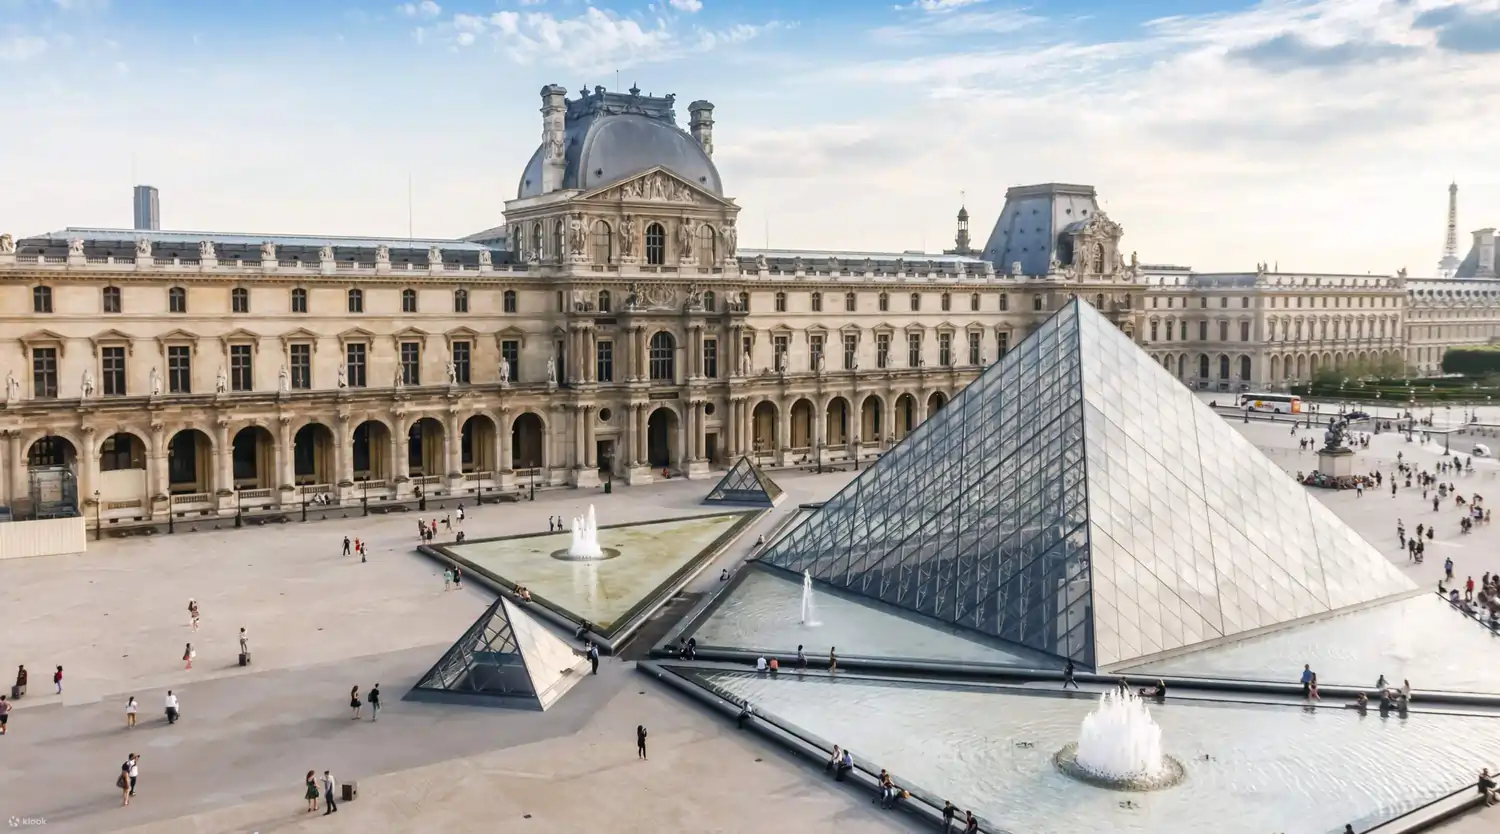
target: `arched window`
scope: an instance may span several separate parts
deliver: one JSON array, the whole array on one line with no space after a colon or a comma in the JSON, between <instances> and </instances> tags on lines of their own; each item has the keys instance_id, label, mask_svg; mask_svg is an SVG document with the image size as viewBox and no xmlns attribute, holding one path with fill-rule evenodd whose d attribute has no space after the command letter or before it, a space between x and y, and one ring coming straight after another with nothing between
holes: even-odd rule
<instances>
[{"instance_id":1,"label":"arched window","mask_svg":"<svg viewBox=\"0 0 1500 834\"><path fill-rule=\"evenodd\" d=\"M845 301L844 306L846 312L855 312L857 308L856 297L856 293L850 292L845 294Z\"/></svg>"},{"instance_id":2,"label":"arched window","mask_svg":"<svg viewBox=\"0 0 1500 834\"><path fill-rule=\"evenodd\" d=\"M1219 361L1219 375L1220 379L1228 379L1230 376L1230 360L1228 356L1221 355Z\"/></svg>"},{"instance_id":3,"label":"arched window","mask_svg":"<svg viewBox=\"0 0 1500 834\"><path fill-rule=\"evenodd\" d=\"M1094 305L1096 309L1102 311L1105 303L1103 294L1096 294L1094 301Z\"/></svg>"},{"instance_id":4,"label":"arched window","mask_svg":"<svg viewBox=\"0 0 1500 834\"><path fill-rule=\"evenodd\" d=\"M814 292L811 296L811 308L813 312L822 312L823 308L822 299L822 294L818 292Z\"/></svg>"},{"instance_id":5,"label":"arched window","mask_svg":"<svg viewBox=\"0 0 1500 834\"><path fill-rule=\"evenodd\" d=\"M951 295L946 292L941 294L940 303L940 307L941 311L946 312L951 311Z\"/></svg>"},{"instance_id":6,"label":"arched window","mask_svg":"<svg viewBox=\"0 0 1500 834\"><path fill-rule=\"evenodd\" d=\"M603 313L607 313L611 311L611 294L606 290L598 292L597 299L597 311Z\"/></svg>"},{"instance_id":7,"label":"arched window","mask_svg":"<svg viewBox=\"0 0 1500 834\"><path fill-rule=\"evenodd\" d=\"M248 289L244 288L233 288L231 292L232 312L236 314L248 314L250 311L250 299Z\"/></svg>"},{"instance_id":8,"label":"arched window","mask_svg":"<svg viewBox=\"0 0 1500 834\"><path fill-rule=\"evenodd\" d=\"M1204 354L1200 354L1199 359L1199 377L1205 379L1209 377L1209 357Z\"/></svg>"},{"instance_id":9,"label":"arched window","mask_svg":"<svg viewBox=\"0 0 1500 834\"><path fill-rule=\"evenodd\" d=\"M660 330L651 337L649 351L649 372L651 380L671 382L675 380L675 340L670 332Z\"/></svg>"},{"instance_id":10,"label":"arched window","mask_svg":"<svg viewBox=\"0 0 1500 834\"><path fill-rule=\"evenodd\" d=\"M1041 294L1035 294L1032 296L1033 304L1033 309L1040 312L1043 308L1043 300Z\"/></svg>"},{"instance_id":11,"label":"arched window","mask_svg":"<svg viewBox=\"0 0 1500 834\"><path fill-rule=\"evenodd\" d=\"M564 261L566 256L565 239L565 227L563 219L559 219L554 222L552 240L552 256L560 262Z\"/></svg>"},{"instance_id":12,"label":"arched window","mask_svg":"<svg viewBox=\"0 0 1500 834\"><path fill-rule=\"evenodd\" d=\"M187 311L187 296L185 288L179 287L173 287L169 289L169 312L176 314L185 314Z\"/></svg>"},{"instance_id":13,"label":"arched window","mask_svg":"<svg viewBox=\"0 0 1500 834\"><path fill-rule=\"evenodd\" d=\"M1241 382L1249 383L1251 376L1251 359L1247 356L1242 356L1239 361L1240 369L1239 375Z\"/></svg>"},{"instance_id":14,"label":"arched window","mask_svg":"<svg viewBox=\"0 0 1500 834\"><path fill-rule=\"evenodd\" d=\"M455 313L469 313L469 295L467 289L458 289L454 291L453 305Z\"/></svg>"},{"instance_id":15,"label":"arched window","mask_svg":"<svg viewBox=\"0 0 1500 834\"><path fill-rule=\"evenodd\" d=\"M503 305L502 309L504 313L509 313L513 314L518 312L518 306L517 295L514 290L505 290L503 293Z\"/></svg>"},{"instance_id":16,"label":"arched window","mask_svg":"<svg viewBox=\"0 0 1500 834\"><path fill-rule=\"evenodd\" d=\"M596 264L609 264L612 259L612 230L609 224L603 220L599 220L594 224L591 235L591 248L590 257L592 262Z\"/></svg>"},{"instance_id":17,"label":"arched window","mask_svg":"<svg viewBox=\"0 0 1500 834\"><path fill-rule=\"evenodd\" d=\"M53 312L52 296L52 289L47 286L38 285L33 288L33 313L49 313Z\"/></svg>"},{"instance_id":18,"label":"arched window","mask_svg":"<svg viewBox=\"0 0 1500 834\"><path fill-rule=\"evenodd\" d=\"M543 234L541 221L536 221L532 226L531 257L540 260L542 257L543 245Z\"/></svg>"},{"instance_id":19,"label":"arched window","mask_svg":"<svg viewBox=\"0 0 1500 834\"><path fill-rule=\"evenodd\" d=\"M658 223L650 223L645 230L645 248L647 265L661 265L665 263L665 244L666 236L663 226Z\"/></svg>"},{"instance_id":20,"label":"arched window","mask_svg":"<svg viewBox=\"0 0 1500 834\"><path fill-rule=\"evenodd\" d=\"M774 299L774 308L775 312L786 312L786 294L783 292L776 292Z\"/></svg>"},{"instance_id":21,"label":"arched window","mask_svg":"<svg viewBox=\"0 0 1500 834\"><path fill-rule=\"evenodd\" d=\"M1099 274L1104 272L1104 248L1102 244L1095 243L1092 252L1092 259L1091 272Z\"/></svg>"},{"instance_id":22,"label":"arched window","mask_svg":"<svg viewBox=\"0 0 1500 834\"><path fill-rule=\"evenodd\" d=\"M703 295L703 306L705 311L710 312L715 312L717 304L716 294L712 291L706 291Z\"/></svg>"},{"instance_id":23,"label":"arched window","mask_svg":"<svg viewBox=\"0 0 1500 834\"><path fill-rule=\"evenodd\" d=\"M921 297L919 293L910 293L910 309L913 313L919 311L921 306Z\"/></svg>"},{"instance_id":24,"label":"arched window","mask_svg":"<svg viewBox=\"0 0 1500 834\"><path fill-rule=\"evenodd\" d=\"M417 301L417 292L413 289L408 288L401 291L402 313L414 313L418 312Z\"/></svg>"},{"instance_id":25,"label":"arched window","mask_svg":"<svg viewBox=\"0 0 1500 834\"><path fill-rule=\"evenodd\" d=\"M347 294L347 311L350 313L363 313L364 310L362 289L350 289Z\"/></svg>"},{"instance_id":26,"label":"arched window","mask_svg":"<svg viewBox=\"0 0 1500 834\"><path fill-rule=\"evenodd\" d=\"M1003 312L1008 310L1008 294L1002 293L999 297L999 309Z\"/></svg>"},{"instance_id":27,"label":"arched window","mask_svg":"<svg viewBox=\"0 0 1500 834\"><path fill-rule=\"evenodd\" d=\"M750 295L746 292L742 292L738 295L740 310L748 312L750 308Z\"/></svg>"},{"instance_id":28,"label":"arched window","mask_svg":"<svg viewBox=\"0 0 1500 834\"><path fill-rule=\"evenodd\" d=\"M717 264L719 260L717 243L718 235L711 226L704 224L698 229L698 255L700 264L709 265Z\"/></svg>"},{"instance_id":29,"label":"arched window","mask_svg":"<svg viewBox=\"0 0 1500 834\"><path fill-rule=\"evenodd\" d=\"M889 297L887 293L883 292L878 295L878 308L880 312L889 312Z\"/></svg>"},{"instance_id":30,"label":"arched window","mask_svg":"<svg viewBox=\"0 0 1500 834\"><path fill-rule=\"evenodd\" d=\"M981 308L981 302L979 293L971 294L970 302L971 306L971 311L978 312Z\"/></svg>"}]
</instances>

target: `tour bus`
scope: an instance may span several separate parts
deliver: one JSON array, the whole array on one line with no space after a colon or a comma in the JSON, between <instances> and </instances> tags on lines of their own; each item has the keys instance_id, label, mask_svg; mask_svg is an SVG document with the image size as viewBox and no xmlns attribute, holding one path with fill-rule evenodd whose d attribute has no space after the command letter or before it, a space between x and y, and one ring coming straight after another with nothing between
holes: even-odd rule
<instances>
[{"instance_id":1,"label":"tour bus","mask_svg":"<svg viewBox=\"0 0 1500 834\"><path fill-rule=\"evenodd\" d=\"M1301 400L1299 396L1286 394L1262 393L1246 393L1241 396L1239 404L1242 409L1280 413L1301 413Z\"/></svg>"}]
</instances>

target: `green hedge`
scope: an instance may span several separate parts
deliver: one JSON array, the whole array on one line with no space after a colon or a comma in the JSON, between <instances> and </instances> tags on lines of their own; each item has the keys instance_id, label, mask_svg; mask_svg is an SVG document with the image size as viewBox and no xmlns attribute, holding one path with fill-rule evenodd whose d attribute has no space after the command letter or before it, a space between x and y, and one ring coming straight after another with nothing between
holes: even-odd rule
<instances>
[{"instance_id":1,"label":"green hedge","mask_svg":"<svg viewBox=\"0 0 1500 834\"><path fill-rule=\"evenodd\" d=\"M1442 366L1445 373L1457 373L1471 375L1493 374L1500 373L1500 346L1475 346L1477 347L1453 348L1448 349L1443 353Z\"/></svg>"}]
</instances>

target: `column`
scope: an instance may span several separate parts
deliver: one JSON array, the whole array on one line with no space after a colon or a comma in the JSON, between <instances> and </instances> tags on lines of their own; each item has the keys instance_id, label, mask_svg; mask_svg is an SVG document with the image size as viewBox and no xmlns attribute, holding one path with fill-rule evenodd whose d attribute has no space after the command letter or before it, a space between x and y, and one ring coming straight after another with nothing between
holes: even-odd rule
<instances>
[{"instance_id":1,"label":"column","mask_svg":"<svg viewBox=\"0 0 1500 834\"><path fill-rule=\"evenodd\" d=\"M399 431L404 420L398 417L392 420L393 428L390 433L389 464L380 475L385 478L394 481L399 478L409 478L408 431ZM352 435L351 437L351 476L352 480ZM371 449L372 458L375 450Z\"/></svg>"},{"instance_id":2,"label":"column","mask_svg":"<svg viewBox=\"0 0 1500 834\"><path fill-rule=\"evenodd\" d=\"M730 374L743 376L749 374L750 368L744 368L742 327L736 326L731 329L732 341L726 354L723 358L728 368L733 369Z\"/></svg>"},{"instance_id":3,"label":"column","mask_svg":"<svg viewBox=\"0 0 1500 834\"><path fill-rule=\"evenodd\" d=\"M336 486L352 483L352 436L348 418L341 414L337 420L335 451L336 471Z\"/></svg>"},{"instance_id":4,"label":"column","mask_svg":"<svg viewBox=\"0 0 1500 834\"><path fill-rule=\"evenodd\" d=\"M784 401L778 404L778 428L775 440L776 449L770 451L780 454L790 448L790 422L790 405Z\"/></svg>"},{"instance_id":5,"label":"column","mask_svg":"<svg viewBox=\"0 0 1500 834\"><path fill-rule=\"evenodd\" d=\"M456 412L449 412L445 420L444 445L445 476L452 475L461 476L462 471L461 456L461 427Z\"/></svg>"},{"instance_id":6,"label":"column","mask_svg":"<svg viewBox=\"0 0 1500 834\"><path fill-rule=\"evenodd\" d=\"M512 429L509 409L503 408L499 412L497 425L499 458L497 472L512 472L513 453L512 448Z\"/></svg>"},{"instance_id":7,"label":"column","mask_svg":"<svg viewBox=\"0 0 1500 834\"><path fill-rule=\"evenodd\" d=\"M917 392L915 408L916 416L915 424L911 428L913 429L926 422L928 415L927 411L930 393L924 390Z\"/></svg>"},{"instance_id":8,"label":"column","mask_svg":"<svg viewBox=\"0 0 1500 834\"><path fill-rule=\"evenodd\" d=\"M722 434L725 447L724 452L731 462L737 457L738 443L737 430L739 409L740 403L736 398L731 398L728 403L728 411L723 424L725 428Z\"/></svg>"},{"instance_id":9,"label":"column","mask_svg":"<svg viewBox=\"0 0 1500 834\"><path fill-rule=\"evenodd\" d=\"M280 486L289 486L295 484L294 462L294 443L290 417L280 417L279 422L279 430L278 467L280 471Z\"/></svg>"},{"instance_id":10,"label":"column","mask_svg":"<svg viewBox=\"0 0 1500 834\"><path fill-rule=\"evenodd\" d=\"M702 366L703 354L703 329L701 325L694 325L691 330L691 336L689 340L693 354L689 366L692 370L692 378L702 378L704 370Z\"/></svg>"},{"instance_id":11,"label":"column","mask_svg":"<svg viewBox=\"0 0 1500 834\"><path fill-rule=\"evenodd\" d=\"M574 422L573 428L575 452L573 459L573 468L580 469L585 468L585 425L587 421L587 406L575 406L573 410Z\"/></svg>"},{"instance_id":12,"label":"column","mask_svg":"<svg viewBox=\"0 0 1500 834\"><path fill-rule=\"evenodd\" d=\"M649 379L649 367L647 359L645 328L643 326L636 329L635 336L635 345L637 361L636 370L638 380L645 381Z\"/></svg>"},{"instance_id":13,"label":"column","mask_svg":"<svg viewBox=\"0 0 1500 834\"><path fill-rule=\"evenodd\" d=\"M215 488L219 491L232 491L234 487L233 471L232 466L233 460L232 449L229 436L227 419L221 418L217 426L215 455L216 453L217 474Z\"/></svg>"},{"instance_id":14,"label":"column","mask_svg":"<svg viewBox=\"0 0 1500 834\"><path fill-rule=\"evenodd\" d=\"M4 470L10 472L10 484L9 497L14 501L28 494L27 484L28 474L28 466L21 445L20 431L13 430L6 433L6 447L7 451L6 462L8 468Z\"/></svg>"},{"instance_id":15,"label":"column","mask_svg":"<svg viewBox=\"0 0 1500 834\"><path fill-rule=\"evenodd\" d=\"M706 403L700 400L695 406L695 460L704 460L706 456Z\"/></svg>"},{"instance_id":16,"label":"column","mask_svg":"<svg viewBox=\"0 0 1500 834\"><path fill-rule=\"evenodd\" d=\"M648 433L648 426L649 416L648 405L643 404L639 407L638 414L637 452L637 463L642 465L649 464Z\"/></svg>"},{"instance_id":17,"label":"column","mask_svg":"<svg viewBox=\"0 0 1500 834\"><path fill-rule=\"evenodd\" d=\"M169 493L169 470L170 460L168 439L163 427L153 426L151 454L148 462L150 485L150 493L152 498L159 495L166 497ZM8 465L20 467L20 462L12 457L8 459Z\"/></svg>"},{"instance_id":18,"label":"column","mask_svg":"<svg viewBox=\"0 0 1500 834\"><path fill-rule=\"evenodd\" d=\"M584 409L584 458L585 468L592 469L597 469L598 465L597 458L597 445L595 431L596 422L595 415L595 408L591 406Z\"/></svg>"},{"instance_id":19,"label":"column","mask_svg":"<svg viewBox=\"0 0 1500 834\"><path fill-rule=\"evenodd\" d=\"M84 426L81 439L85 447L77 450L80 468L79 479L79 502L81 510L87 500L94 500L94 493L100 486L99 441L93 426ZM98 509L102 512L102 506Z\"/></svg>"}]
</instances>

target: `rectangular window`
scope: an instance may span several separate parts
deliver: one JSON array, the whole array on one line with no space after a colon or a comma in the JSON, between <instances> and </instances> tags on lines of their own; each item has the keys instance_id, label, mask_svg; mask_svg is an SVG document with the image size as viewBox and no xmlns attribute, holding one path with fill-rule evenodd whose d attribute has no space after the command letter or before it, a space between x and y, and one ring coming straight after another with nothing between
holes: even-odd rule
<instances>
[{"instance_id":1,"label":"rectangular window","mask_svg":"<svg viewBox=\"0 0 1500 834\"><path fill-rule=\"evenodd\" d=\"M514 382L518 380L519 372L519 340L503 340L501 344L501 354L503 359L508 367L508 382Z\"/></svg>"},{"instance_id":2,"label":"rectangular window","mask_svg":"<svg viewBox=\"0 0 1500 834\"><path fill-rule=\"evenodd\" d=\"M703 343L703 377L713 379L718 378L718 348L716 339L705 339Z\"/></svg>"},{"instance_id":3,"label":"rectangular window","mask_svg":"<svg viewBox=\"0 0 1500 834\"><path fill-rule=\"evenodd\" d=\"M247 392L254 390L253 371L253 345L230 345L230 389L239 392Z\"/></svg>"},{"instance_id":4,"label":"rectangular window","mask_svg":"<svg viewBox=\"0 0 1500 834\"><path fill-rule=\"evenodd\" d=\"M236 314L248 314L250 311L250 302L248 290L244 288L234 288L232 291L232 312Z\"/></svg>"},{"instance_id":5,"label":"rectangular window","mask_svg":"<svg viewBox=\"0 0 1500 834\"><path fill-rule=\"evenodd\" d=\"M822 293L813 293L811 297L811 306L813 312L822 312Z\"/></svg>"},{"instance_id":6,"label":"rectangular window","mask_svg":"<svg viewBox=\"0 0 1500 834\"><path fill-rule=\"evenodd\" d=\"M845 312L856 312L856 295L853 293L846 293L845 298Z\"/></svg>"},{"instance_id":7,"label":"rectangular window","mask_svg":"<svg viewBox=\"0 0 1500 834\"><path fill-rule=\"evenodd\" d=\"M126 396L126 349L122 347L104 347L101 351L101 377L102 395L107 396Z\"/></svg>"},{"instance_id":8,"label":"rectangular window","mask_svg":"<svg viewBox=\"0 0 1500 834\"><path fill-rule=\"evenodd\" d=\"M939 333L939 364L946 367L952 365L952 333Z\"/></svg>"},{"instance_id":9,"label":"rectangular window","mask_svg":"<svg viewBox=\"0 0 1500 834\"><path fill-rule=\"evenodd\" d=\"M189 394L192 390L192 367L191 358L192 348L188 346L168 346L167 351L168 379L168 392L175 394Z\"/></svg>"},{"instance_id":10,"label":"rectangular window","mask_svg":"<svg viewBox=\"0 0 1500 834\"><path fill-rule=\"evenodd\" d=\"M978 331L969 331L968 336L969 358L969 364L976 366L982 364L981 345L982 333Z\"/></svg>"},{"instance_id":11,"label":"rectangular window","mask_svg":"<svg viewBox=\"0 0 1500 834\"><path fill-rule=\"evenodd\" d=\"M33 313L52 313L53 309L51 288L46 286L37 286L33 288Z\"/></svg>"},{"instance_id":12,"label":"rectangular window","mask_svg":"<svg viewBox=\"0 0 1500 834\"><path fill-rule=\"evenodd\" d=\"M1005 356L1008 351L1009 345L1009 339L1010 333L1007 331L997 331L997 359Z\"/></svg>"},{"instance_id":13,"label":"rectangular window","mask_svg":"<svg viewBox=\"0 0 1500 834\"><path fill-rule=\"evenodd\" d=\"M454 380L461 384L469 384L471 377L471 344L467 341L455 341L452 346L451 356L454 367Z\"/></svg>"},{"instance_id":14,"label":"rectangular window","mask_svg":"<svg viewBox=\"0 0 1500 834\"><path fill-rule=\"evenodd\" d=\"M1228 340L1228 322L1220 321L1219 324L1219 341L1223 342Z\"/></svg>"},{"instance_id":15,"label":"rectangular window","mask_svg":"<svg viewBox=\"0 0 1500 834\"><path fill-rule=\"evenodd\" d=\"M399 359L403 384L409 386L420 386L420 342L401 342L399 346Z\"/></svg>"},{"instance_id":16,"label":"rectangular window","mask_svg":"<svg viewBox=\"0 0 1500 834\"><path fill-rule=\"evenodd\" d=\"M810 361L813 369L817 369L824 354L824 335L812 335L809 337L810 351Z\"/></svg>"},{"instance_id":17,"label":"rectangular window","mask_svg":"<svg viewBox=\"0 0 1500 834\"><path fill-rule=\"evenodd\" d=\"M554 342L554 356L557 357L556 364L557 381L559 385L564 385L568 384L568 376L569 358L565 341L559 340Z\"/></svg>"},{"instance_id":18,"label":"rectangular window","mask_svg":"<svg viewBox=\"0 0 1500 834\"><path fill-rule=\"evenodd\" d=\"M752 356L752 349L753 341L751 337L743 337L742 356L747 357ZM746 375L752 375L754 372L751 362L746 361L746 367L742 369L742 373Z\"/></svg>"},{"instance_id":19,"label":"rectangular window","mask_svg":"<svg viewBox=\"0 0 1500 834\"><path fill-rule=\"evenodd\" d=\"M1250 322L1246 321L1240 323L1240 341L1245 342L1250 341Z\"/></svg>"},{"instance_id":20,"label":"rectangular window","mask_svg":"<svg viewBox=\"0 0 1500 834\"><path fill-rule=\"evenodd\" d=\"M289 346L289 357L290 361L289 370L289 387L294 390L311 390L311 361L312 345L305 344L293 344Z\"/></svg>"},{"instance_id":21,"label":"rectangular window","mask_svg":"<svg viewBox=\"0 0 1500 834\"><path fill-rule=\"evenodd\" d=\"M306 289L292 289L291 296L291 312L298 314L306 314L308 311L308 298Z\"/></svg>"},{"instance_id":22,"label":"rectangular window","mask_svg":"<svg viewBox=\"0 0 1500 834\"><path fill-rule=\"evenodd\" d=\"M1158 322L1152 321L1149 326L1149 332L1150 334L1149 341L1154 342L1158 340Z\"/></svg>"},{"instance_id":23,"label":"rectangular window","mask_svg":"<svg viewBox=\"0 0 1500 834\"><path fill-rule=\"evenodd\" d=\"M102 289L102 296L103 312L109 314L117 314L122 312L122 303L121 290L117 287L110 286Z\"/></svg>"},{"instance_id":24,"label":"rectangular window","mask_svg":"<svg viewBox=\"0 0 1500 834\"><path fill-rule=\"evenodd\" d=\"M788 351L789 341L788 337L784 335L778 335L774 337L774 351L775 367L778 371L784 368Z\"/></svg>"},{"instance_id":25,"label":"rectangular window","mask_svg":"<svg viewBox=\"0 0 1500 834\"><path fill-rule=\"evenodd\" d=\"M858 335L851 333L846 333L843 337L843 366L845 370L854 370L856 366L858 339Z\"/></svg>"},{"instance_id":26,"label":"rectangular window","mask_svg":"<svg viewBox=\"0 0 1500 834\"><path fill-rule=\"evenodd\" d=\"M1199 323L1198 341L1207 341L1208 337L1208 331L1207 322L1201 321Z\"/></svg>"},{"instance_id":27,"label":"rectangular window","mask_svg":"<svg viewBox=\"0 0 1500 834\"><path fill-rule=\"evenodd\" d=\"M922 338L920 334L916 333L908 333L908 367L916 368L921 366L922 358Z\"/></svg>"},{"instance_id":28,"label":"rectangular window","mask_svg":"<svg viewBox=\"0 0 1500 834\"><path fill-rule=\"evenodd\" d=\"M613 346L612 341L599 341L596 345L596 381L601 382L613 382Z\"/></svg>"},{"instance_id":29,"label":"rectangular window","mask_svg":"<svg viewBox=\"0 0 1500 834\"><path fill-rule=\"evenodd\" d=\"M367 386L367 370L368 350L367 345L360 343L346 345L346 383L348 388L363 388Z\"/></svg>"},{"instance_id":30,"label":"rectangular window","mask_svg":"<svg viewBox=\"0 0 1500 834\"><path fill-rule=\"evenodd\" d=\"M889 365L890 343L890 335L885 333L880 333L876 335L877 349L877 368L882 369L886 369Z\"/></svg>"},{"instance_id":31,"label":"rectangular window","mask_svg":"<svg viewBox=\"0 0 1500 834\"><path fill-rule=\"evenodd\" d=\"M58 397L58 373L57 348L33 348L33 397L39 399L50 399Z\"/></svg>"}]
</instances>

